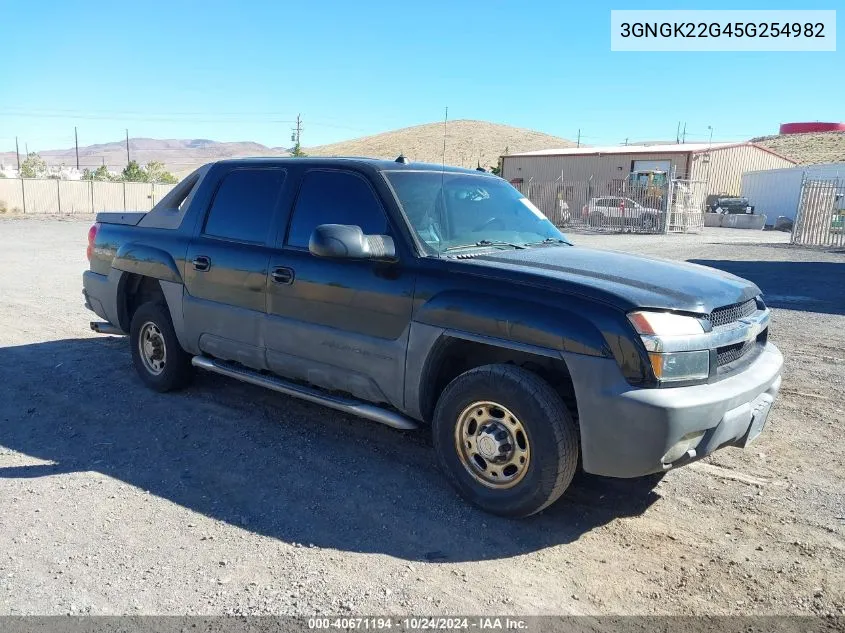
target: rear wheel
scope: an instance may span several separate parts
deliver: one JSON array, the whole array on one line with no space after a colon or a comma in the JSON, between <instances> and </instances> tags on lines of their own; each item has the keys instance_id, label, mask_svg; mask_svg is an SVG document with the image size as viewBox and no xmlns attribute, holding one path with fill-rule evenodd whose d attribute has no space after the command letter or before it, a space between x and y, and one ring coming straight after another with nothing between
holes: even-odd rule
<instances>
[{"instance_id":1,"label":"rear wheel","mask_svg":"<svg viewBox=\"0 0 845 633\"><path fill-rule=\"evenodd\" d=\"M589 216L589 225L592 227L602 227L605 225L606 219L604 214L600 212L592 212Z\"/></svg>"},{"instance_id":2,"label":"rear wheel","mask_svg":"<svg viewBox=\"0 0 845 633\"><path fill-rule=\"evenodd\" d=\"M465 372L449 384L438 401L433 422L433 439L440 467L461 496L488 512L505 516L524 517L540 511L558 499L568 486L576 471L579 452L578 434L574 423L558 393L537 375L524 369L509 365L488 365Z\"/></svg>"},{"instance_id":3,"label":"rear wheel","mask_svg":"<svg viewBox=\"0 0 845 633\"><path fill-rule=\"evenodd\" d=\"M182 349L177 339L167 307L160 302L147 302L140 306L133 315L130 328L130 340L133 362L140 377L147 386L157 391L164 392L182 387L189 383L193 375L193 368L191 364L191 355Z\"/></svg>"},{"instance_id":4,"label":"rear wheel","mask_svg":"<svg viewBox=\"0 0 845 633\"><path fill-rule=\"evenodd\" d=\"M643 230L651 232L657 229L657 218L653 215L650 214L643 216L641 224Z\"/></svg>"}]
</instances>

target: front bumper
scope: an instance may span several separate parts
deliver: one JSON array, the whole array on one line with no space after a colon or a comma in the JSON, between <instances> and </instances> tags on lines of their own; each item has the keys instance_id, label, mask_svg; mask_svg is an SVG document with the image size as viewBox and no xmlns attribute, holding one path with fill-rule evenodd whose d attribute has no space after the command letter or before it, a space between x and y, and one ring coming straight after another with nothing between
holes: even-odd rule
<instances>
[{"instance_id":1,"label":"front bumper","mask_svg":"<svg viewBox=\"0 0 845 633\"><path fill-rule=\"evenodd\" d=\"M778 392L781 383L782 355L774 345L768 343L756 359L741 373L711 384L659 389L641 389L633 387L626 382L614 360L567 354L565 358L573 378L577 398L582 445L583 467L588 472L601 475L628 478L662 471L702 457L724 446L745 445L757 432ZM668 464L663 464L662 457L683 438L703 431L693 455L687 455Z\"/></svg>"}]
</instances>

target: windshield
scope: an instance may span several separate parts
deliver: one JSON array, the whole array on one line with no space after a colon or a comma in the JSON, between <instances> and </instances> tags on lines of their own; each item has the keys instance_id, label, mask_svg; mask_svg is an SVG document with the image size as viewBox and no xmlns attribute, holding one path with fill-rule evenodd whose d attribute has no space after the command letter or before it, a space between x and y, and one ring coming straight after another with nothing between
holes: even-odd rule
<instances>
[{"instance_id":1,"label":"windshield","mask_svg":"<svg viewBox=\"0 0 845 633\"><path fill-rule=\"evenodd\" d=\"M565 236L524 196L507 182L496 177L458 173L445 173L430 171L385 172L414 231L430 252L435 253L462 247L499 245L506 246L522 246L529 244L566 241Z\"/></svg>"}]
</instances>

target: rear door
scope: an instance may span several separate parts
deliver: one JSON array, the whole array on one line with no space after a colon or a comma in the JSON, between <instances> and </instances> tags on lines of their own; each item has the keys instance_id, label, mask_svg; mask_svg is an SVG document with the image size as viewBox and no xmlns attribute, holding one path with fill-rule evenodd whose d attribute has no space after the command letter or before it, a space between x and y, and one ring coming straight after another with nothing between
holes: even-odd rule
<instances>
[{"instance_id":1,"label":"rear door","mask_svg":"<svg viewBox=\"0 0 845 633\"><path fill-rule=\"evenodd\" d=\"M286 171L278 168L245 167L231 170L220 179L217 189L187 252L185 281L184 316L190 335L196 337L197 347L203 352L222 359L237 361L254 368L265 368L263 331L266 305L266 287L272 240L278 220L277 211Z\"/></svg>"},{"instance_id":2,"label":"rear door","mask_svg":"<svg viewBox=\"0 0 845 633\"><path fill-rule=\"evenodd\" d=\"M279 248L271 257L268 287L267 359L270 369L283 376L300 379L324 388L350 393L365 400L401 405L403 401L405 354L411 317L414 275L407 262L389 263L315 257L308 250L309 239L316 225L333 223L359 226L365 234L385 234L397 237L378 194L366 177L351 170L311 168L303 176L293 208L287 233L281 232Z\"/></svg>"}]
</instances>

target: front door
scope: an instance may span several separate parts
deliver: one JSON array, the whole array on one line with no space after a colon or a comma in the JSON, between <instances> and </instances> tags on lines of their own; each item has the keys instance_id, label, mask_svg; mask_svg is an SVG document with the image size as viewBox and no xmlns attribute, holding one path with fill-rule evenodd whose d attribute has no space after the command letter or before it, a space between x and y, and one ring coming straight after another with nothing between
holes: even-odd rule
<instances>
[{"instance_id":1,"label":"front door","mask_svg":"<svg viewBox=\"0 0 845 633\"><path fill-rule=\"evenodd\" d=\"M304 174L286 235L282 235L280 247L271 257L268 281L267 361L271 370L283 376L301 379L323 388L345 392L372 402L387 402L401 407L404 384L405 353L411 316L414 277L406 262L390 263L320 258L309 253L308 241L315 227L322 224L359 225L365 234L392 234L387 217L376 192L365 177L352 171L312 169Z\"/></svg>"},{"instance_id":2,"label":"front door","mask_svg":"<svg viewBox=\"0 0 845 633\"><path fill-rule=\"evenodd\" d=\"M185 292L183 307L185 320L198 348L203 352L225 360L233 360L254 368L265 368L263 331L266 306L266 283L275 215L285 174L284 170L275 168L238 168L223 176L198 234L190 243L186 257Z\"/></svg>"}]
</instances>

